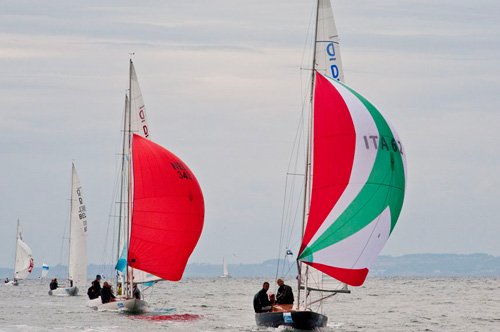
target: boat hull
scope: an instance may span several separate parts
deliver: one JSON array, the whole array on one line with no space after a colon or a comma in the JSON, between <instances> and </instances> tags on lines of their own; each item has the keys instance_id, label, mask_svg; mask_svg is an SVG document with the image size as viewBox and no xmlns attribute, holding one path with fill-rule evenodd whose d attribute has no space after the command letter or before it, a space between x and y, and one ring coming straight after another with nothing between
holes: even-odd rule
<instances>
[{"instance_id":1,"label":"boat hull","mask_svg":"<svg viewBox=\"0 0 500 332\"><path fill-rule=\"evenodd\" d=\"M272 327L287 326L298 329L305 330L309 330L320 327L325 327L328 321L328 317L318 313L310 311L294 311L292 312L276 312L256 313L255 316L256 322L258 326Z\"/></svg>"},{"instance_id":2,"label":"boat hull","mask_svg":"<svg viewBox=\"0 0 500 332\"><path fill-rule=\"evenodd\" d=\"M16 281L10 281L4 284L7 286L18 286L18 282Z\"/></svg>"},{"instance_id":3,"label":"boat hull","mask_svg":"<svg viewBox=\"0 0 500 332\"><path fill-rule=\"evenodd\" d=\"M129 313L142 313L146 311L148 307L148 303L145 301L133 298L118 298L114 301L103 304L100 297L99 298L91 300L88 302L87 306L100 311L121 311Z\"/></svg>"},{"instance_id":4,"label":"boat hull","mask_svg":"<svg viewBox=\"0 0 500 332\"><path fill-rule=\"evenodd\" d=\"M48 294L52 296L76 296L78 293L78 288L76 287L68 287L64 288L63 287L52 290L49 290Z\"/></svg>"}]
</instances>

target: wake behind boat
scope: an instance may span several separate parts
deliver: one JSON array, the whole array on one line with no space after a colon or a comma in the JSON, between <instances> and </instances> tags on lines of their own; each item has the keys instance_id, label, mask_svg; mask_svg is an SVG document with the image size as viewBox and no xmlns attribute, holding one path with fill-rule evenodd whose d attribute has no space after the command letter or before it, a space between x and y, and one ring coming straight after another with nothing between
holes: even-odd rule
<instances>
[{"instance_id":1,"label":"wake behind boat","mask_svg":"<svg viewBox=\"0 0 500 332\"><path fill-rule=\"evenodd\" d=\"M255 313L256 325L269 327L288 326L300 329L310 329L326 326L328 319L325 315L313 311L311 307L338 293L350 293L346 285L359 286L364 283L370 267L386 243L400 215L405 191L406 159L401 141L393 126L368 100L344 84L344 77L340 54L338 37L329 0L318 0L311 81L310 108L306 162L303 202L303 221L300 246L297 259L298 271L298 295L295 310L286 309L282 312ZM334 281L340 286L329 286ZM313 298L314 293L319 294L319 298Z\"/></svg>"}]
</instances>

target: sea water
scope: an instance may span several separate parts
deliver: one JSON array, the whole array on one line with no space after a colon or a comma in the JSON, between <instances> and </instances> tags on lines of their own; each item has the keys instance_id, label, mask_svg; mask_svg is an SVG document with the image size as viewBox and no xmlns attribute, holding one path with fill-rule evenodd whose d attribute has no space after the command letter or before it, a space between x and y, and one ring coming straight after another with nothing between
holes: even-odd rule
<instances>
[{"instance_id":1,"label":"sea water","mask_svg":"<svg viewBox=\"0 0 500 332\"><path fill-rule=\"evenodd\" d=\"M260 290L264 281L272 282L270 291L275 291L276 286L273 280L266 278L249 278L207 279L183 279L179 282L162 282L143 292L152 309L146 314L134 315L112 312L98 312L86 306L87 298L84 289L81 296L71 297L48 296L49 280L25 280L16 287L0 285L0 331L214 331L282 331L287 329L258 328L255 323L252 301L255 293ZM329 317L328 326L320 331L500 331L500 278L381 278L369 277L363 286L352 289L352 294L339 294L325 301L321 311ZM287 280L288 285L295 286L294 280Z\"/></svg>"}]
</instances>

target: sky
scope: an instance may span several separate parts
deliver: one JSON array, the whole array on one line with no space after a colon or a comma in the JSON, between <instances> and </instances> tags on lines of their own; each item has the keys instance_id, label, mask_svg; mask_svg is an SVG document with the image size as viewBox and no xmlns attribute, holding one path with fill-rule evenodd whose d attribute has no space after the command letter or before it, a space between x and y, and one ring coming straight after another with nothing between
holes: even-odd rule
<instances>
[{"instance_id":1,"label":"sky","mask_svg":"<svg viewBox=\"0 0 500 332\"><path fill-rule=\"evenodd\" d=\"M0 250L0 267L14 267L16 223L21 220L24 238L33 251L36 266L66 264L62 247L68 230L71 166L74 161L82 184L88 215L88 263L103 263L116 178L124 97L128 84L128 63L131 52L146 106L152 139L180 157L196 175L205 197L205 222L203 232L189 263L221 263L224 256L229 264L256 263L277 257L286 173L302 108L307 69L310 65L312 0L236 1L97 1L71 2L59 0L50 2L24 1L2 1L0 17ZM500 196L500 147L496 133L500 118L500 67L497 63L500 56L500 2L492 0L474 1L387 0L382 2L333 1L332 5L339 34L346 83L378 106L395 126L406 148L408 172L405 202L398 224L381 254L397 256L420 253L483 253L500 256L497 200Z\"/></svg>"}]
</instances>

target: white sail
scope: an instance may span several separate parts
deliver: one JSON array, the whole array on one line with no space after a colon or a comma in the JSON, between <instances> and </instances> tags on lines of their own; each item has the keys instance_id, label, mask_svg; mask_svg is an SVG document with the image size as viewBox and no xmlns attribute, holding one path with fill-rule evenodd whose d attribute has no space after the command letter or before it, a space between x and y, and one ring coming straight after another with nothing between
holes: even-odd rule
<instances>
[{"instance_id":1,"label":"white sail","mask_svg":"<svg viewBox=\"0 0 500 332\"><path fill-rule=\"evenodd\" d=\"M341 82L344 82L344 76L339 45L339 39L332 11L330 0L319 0L318 3L317 22L315 44L315 69L322 74L333 78Z\"/></svg>"},{"instance_id":2,"label":"white sail","mask_svg":"<svg viewBox=\"0 0 500 332\"><path fill-rule=\"evenodd\" d=\"M230 278L229 271L228 272L227 261L226 263L225 258L223 258L223 272L221 276L219 277L222 278Z\"/></svg>"},{"instance_id":3,"label":"white sail","mask_svg":"<svg viewBox=\"0 0 500 332\"><path fill-rule=\"evenodd\" d=\"M229 273L226 261L224 259L223 262L223 276L228 277L229 275Z\"/></svg>"},{"instance_id":4,"label":"white sail","mask_svg":"<svg viewBox=\"0 0 500 332\"><path fill-rule=\"evenodd\" d=\"M150 136L148 123L143 99L138 80L133 63L130 61L130 109L131 113L130 115L131 123L130 128L132 133L136 134L148 139L151 139Z\"/></svg>"},{"instance_id":5,"label":"white sail","mask_svg":"<svg viewBox=\"0 0 500 332\"><path fill-rule=\"evenodd\" d=\"M43 278L48 275L50 267L44 262L42 266L42 270L40 278Z\"/></svg>"},{"instance_id":6,"label":"white sail","mask_svg":"<svg viewBox=\"0 0 500 332\"><path fill-rule=\"evenodd\" d=\"M132 134L136 134L151 140L145 106L135 69L133 62L130 60L130 77L129 96L126 96L125 105L123 152L122 175L121 184L120 213L121 217L118 242L118 251L119 255L116 267L118 271L120 280L126 279L127 275L125 271L128 249L127 244L128 240L126 234L129 233L127 228L130 223L130 217L127 212L131 210L132 206L127 203L132 201L131 193L133 189L132 185L129 181L130 153L131 153L130 144L130 138ZM128 267L128 273L133 276L133 283L148 283L158 281L162 279L149 273Z\"/></svg>"},{"instance_id":7,"label":"white sail","mask_svg":"<svg viewBox=\"0 0 500 332\"><path fill-rule=\"evenodd\" d=\"M18 220L17 231L16 261L15 268L14 279L23 279L27 278L30 273L31 273L34 266L34 261L31 250L27 244L23 241L21 225Z\"/></svg>"},{"instance_id":8,"label":"white sail","mask_svg":"<svg viewBox=\"0 0 500 332\"><path fill-rule=\"evenodd\" d=\"M74 164L72 166L72 185L71 204L70 227L69 261L68 279L73 282L73 286L80 287L84 287L87 283L87 224L86 207L83 198L82 188Z\"/></svg>"},{"instance_id":9,"label":"white sail","mask_svg":"<svg viewBox=\"0 0 500 332\"><path fill-rule=\"evenodd\" d=\"M128 268L132 271L134 278L134 283L141 284L151 283L154 282L158 281L163 280L163 279L154 275L150 273L148 273L138 269L134 269L130 267Z\"/></svg>"}]
</instances>

